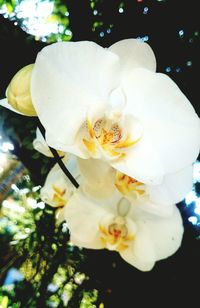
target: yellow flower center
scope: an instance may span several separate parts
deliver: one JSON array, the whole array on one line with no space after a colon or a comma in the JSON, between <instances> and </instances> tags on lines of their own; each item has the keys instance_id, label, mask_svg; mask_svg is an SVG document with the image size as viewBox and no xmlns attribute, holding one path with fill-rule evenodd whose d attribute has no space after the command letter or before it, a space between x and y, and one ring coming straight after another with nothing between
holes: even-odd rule
<instances>
[{"instance_id":1,"label":"yellow flower center","mask_svg":"<svg viewBox=\"0 0 200 308\"><path fill-rule=\"evenodd\" d=\"M111 224L107 226L100 224L99 227L100 234L100 238L105 248L109 249L110 250L114 250L120 252L128 248L130 244L130 242L134 239L134 235L129 234L125 219L121 216L117 216Z\"/></svg>"},{"instance_id":2,"label":"yellow flower center","mask_svg":"<svg viewBox=\"0 0 200 308\"><path fill-rule=\"evenodd\" d=\"M64 198L65 192L66 194L66 189L62 190L57 187L57 186L54 185L52 186L53 190L53 202L54 202L56 207L63 207L67 202L68 201Z\"/></svg>"},{"instance_id":3,"label":"yellow flower center","mask_svg":"<svg viewBox=\"0 0 200 308\"><path fill-rule=\"evenodd\" d=\"M118 171L116 173L116 177L115 184L116 188L124 195L129 195L136 198L143 196L145 193L145 184L136 180L133 178Z\"/></svg>"},{"instance_id":4,"label":"yellow flower center","mask_svg":"<svg viewBox=\"0 0 200 308\"><path fill-rule=\"evenodd\" d=\"M138 139L134 140L134 141L129 138L129 136L123 136L122 130L118 123L113 123L105 118L101 118L96 121L93 125L88 120L86 121L88 134L88 138L83 138L83 142L92 157L96 157L98 145L102 146L101 147L109 156L119 158L124 156L125 154L123 150L136 144L140 140Z\"/></svg>"}]
</instances>

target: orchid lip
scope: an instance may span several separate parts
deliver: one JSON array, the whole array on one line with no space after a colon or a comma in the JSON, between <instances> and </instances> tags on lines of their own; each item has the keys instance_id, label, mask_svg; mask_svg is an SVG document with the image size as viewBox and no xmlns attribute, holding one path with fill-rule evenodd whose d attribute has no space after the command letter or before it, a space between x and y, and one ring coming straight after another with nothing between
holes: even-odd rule
<instances>
[{"instance_id":1,"label":"orchid lip","mask_svg":"<svg viewBox=\"0 0 200 308\"><path fill-rule=\"evenodd\" d=\"M120 252L126 249L130 246L130 242L134 240L134 235L129 233L126 222L125 218L121 216L116 216L111 223L107 226L103 225L104 224L99 224L100 239L102 243L105 247L106 248L110 250L114 250Z\"/></svg>"},{"instance_id":2,"label":"orchid lip","mask_svg":"<svg viewBox=\"0 0 200 308\"><path fill-rule=\"evenodd\" d=\"M146 193L146 185L143 183L125 174L118 171L117 170L116 175L115 185L119 192L126 196L132 196L130 197L136 198L143 197Z\"/></svg>"}]
</instances>

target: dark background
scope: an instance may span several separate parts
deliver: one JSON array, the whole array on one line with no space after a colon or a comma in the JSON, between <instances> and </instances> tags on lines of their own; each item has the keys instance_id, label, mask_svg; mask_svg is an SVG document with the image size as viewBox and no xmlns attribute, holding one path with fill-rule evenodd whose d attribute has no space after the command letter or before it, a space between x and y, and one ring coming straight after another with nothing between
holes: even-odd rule
<instances>
[{"instance_id":1,"label":"dark background","mask_svg":"<svg viewBox=\"0 0 200 308\"><path fill-rule=\"evenodd\" d=\"M199 80L200 34L199 23L200 17L198 1L194 0L187 1L171 0L162 1L150 0L137 0L121 1L107 0L95 2L95 8L99 13L94 16L94 9L91 9L90 1L68 0L62 1L67 5L69 12L70 28L73 34L72 41L92 40L106 47L122 39L148 36L148 42L154 51L157 59L157 71L166 73L174 80L189 99L199 115ZM87 250L88 259L81 267L92 279L88 282L91 287L96 287L100 292L99 302L104 301L106 307L118 307L127 308L148 306L153 307L199 307L199 290L200 258L199 225L193 226L187 219L191 215L193 207L189 208L182 202L179 206L184 220L185 232L182 246L176 254L166 260L158 262L152 271L145 273L140 272L127 264L115 253L107 251L93 251ZM37 42L10 21L0 15L0 96L3 97L7 86L14 73L26 64L33 63L38 52L45 44L41 42ZM34 160L34 168L30 159L25 158L21 153L21 159L25 161L27 167L35 172L38 163ZM95 20L103 21L103 25L96 31L91 31ZM123 3L123 12L119 13L120 4ZM199 193L199 182L195 188ZM147 6L148 12L144 15L144 10Z\"/></svg>"}]
</instances>

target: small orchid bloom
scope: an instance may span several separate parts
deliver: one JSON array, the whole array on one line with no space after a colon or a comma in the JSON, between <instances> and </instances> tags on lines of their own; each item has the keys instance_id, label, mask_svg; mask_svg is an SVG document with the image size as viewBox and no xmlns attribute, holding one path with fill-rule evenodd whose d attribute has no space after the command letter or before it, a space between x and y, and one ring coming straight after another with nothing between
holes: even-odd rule
<instances>
[{"instance_id":1,"label":"small orchid bloom","mask_svg":"<svg viewBox=\"0 0 200 308\"><path fill-rule=\"evenodd\" d=\"M46 179L45 183L40 192L40 196L43 201L53 207L59 208L65 206L72 195L75 191L76 189L73 185L60 168L58 164L56 164L50 171ZM71 156L66 163L67 168L73 173L75 178L78 179L79 177L79 172L75 157Z\"/></svg>"},{"instance_id":2,"label":"small orchid bloom","mask_svg":"<svg viewBox=\"0 0 200 308\"><path fill-rule=\"evenodd\" d=\"M71 240L74 245L91 249L106 249L118 252L124 260L138 269L144 271L148 271L152 269L156 261L166 258L174 254L181 244L183 232L182 220L178 210L175 206L171 205L173 208L173 213L170 217L164 218L149 214L140 210L137 206L133 206L129 201L116 192L108 198L104 200L87 197L79 188L69 200L67 207L63 209L65 218L71 233Z\"/></svg>"},{"instance_id":3,"label":"small orchid bloom","mask_svg":"<svg viewBox=\"0 0 200 308\"><path fill-rule=\"evenodd\" d=\"M155 72L156 65L154 53L147 44L133 39L128 39L116 43L109 48L105 49L92 42L70 42L56 43L46 47L38 54L31 78L31 95L35 109L46 131L46 139L48 144L54 148L66 152L72 153L82 158L92 158L105 160L117 170L147 185L161 184L165 175L178 172L194 162L199 152L200 144L199 136L200 132L200 121L191 104L177 86L168 76Z\"/></svg>"},{"instance_id":4,"label":"small orchid bloom","mask_svg":"<svg viewBox=\"0 0 200 308\"><path fill-rule=\"evenodd\" d=\"M172 215L173 209L172 205L183 200L186 195L192 188L192 183L193 169L191 165L182 170L174 174L166 175L162 183L158 185L148 185L138 181L137 180L114 169L106 162L96 159L77 159L79 167L83 180L81 183L82 190L86 196L98 198L102 200L107 198L113 194L116 189L121 193L121 197L127 198L133 206L137 206L142 210L159 216L166 217Z\"/></svg>"}]
</instances>

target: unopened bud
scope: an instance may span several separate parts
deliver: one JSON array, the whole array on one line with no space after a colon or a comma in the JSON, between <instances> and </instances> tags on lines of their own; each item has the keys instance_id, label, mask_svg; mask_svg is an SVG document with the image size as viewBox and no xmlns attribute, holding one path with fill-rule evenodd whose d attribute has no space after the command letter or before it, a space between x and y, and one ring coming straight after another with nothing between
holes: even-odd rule
<instances>
[{"instance_id":1,"label":"unopened bud","mask_svg":"<svg viewBox=\"0 0 200 308\"><path fill-rule=\"evenodd\" d=\"M24 67L18 71L12 79L7 89L6 94L8 101L8 102L15 110L20 112L28 116L37 116L37 114L33 106L31 97L30 88L30 84L32 72L34 65L35 64L31 64Z\"/></svg>"}]
</instances>

